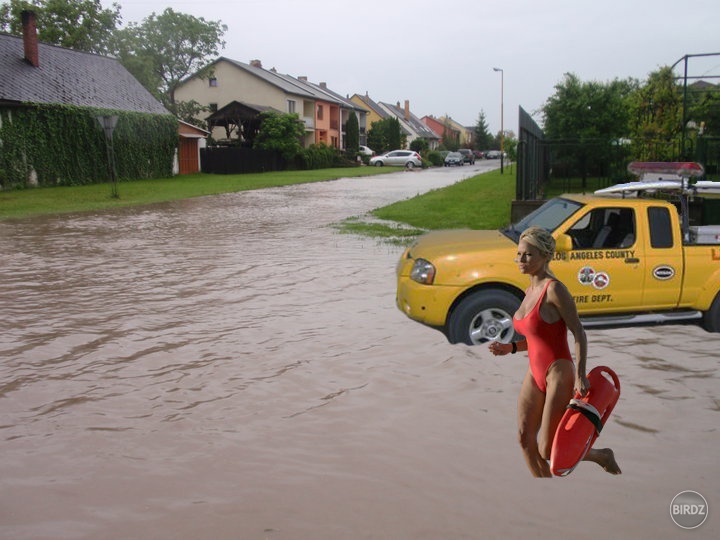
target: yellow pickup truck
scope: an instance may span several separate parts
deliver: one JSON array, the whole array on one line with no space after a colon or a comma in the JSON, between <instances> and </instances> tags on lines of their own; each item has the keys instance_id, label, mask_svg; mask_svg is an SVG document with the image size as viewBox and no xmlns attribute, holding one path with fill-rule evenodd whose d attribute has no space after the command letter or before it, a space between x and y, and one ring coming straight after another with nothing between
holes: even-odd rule
<instances>
[{"instance_id":1,"label":"yellow pickup truck","mask_svg":"<svg viewBox=\"0 0 720 540\"><path fill-rule=\"evenodd\" d=\"M641 180L600 190L594 195L566 195L549 201L517 223L496 231L462 230L435 231L423 235L404 252L397 265L397 307L410 318L443 331L450 342L473 345L493 340L509 343L515 336L512 320L528 284L514 262L519 236L530 225L539 225L551 231L556 241L556 254L550 268L572 293L584 325L614 325L700 319L707 331L720 332L720 224L712 224L720 212L720 182L690 181L704 173L700 165L693 163L632 163L628 169L641 176Z\"/></svg>"}]
</instances>

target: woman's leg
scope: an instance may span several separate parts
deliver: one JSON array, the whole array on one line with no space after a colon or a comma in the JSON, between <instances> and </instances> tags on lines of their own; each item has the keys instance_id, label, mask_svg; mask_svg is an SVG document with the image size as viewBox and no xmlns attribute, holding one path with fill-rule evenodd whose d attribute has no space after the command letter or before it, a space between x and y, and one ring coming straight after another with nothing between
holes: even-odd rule
<instances>
[{"instance_id":1,"label":"woman's leg","mask_svg":"<svg viewBox=\"0 0 720 540\"><path fill-rule=\"evenodd\" d=\"M557 360L549 368L546 377L547 390L543 416L538 438L539 442L539 452L542 457L549 460L555 433L570 400L574 395L574 366L570 361L562 360ZM603 449L590 449L583 460L593 462L598 464L611 474L621 474L621 470L615 460L613 451L608 448Z\"/></svg>"},{"instance_id":2,"label":"woman's leg","mask_svg":"<svg viewBox=\"0 0 720 540\"><path fill-rule=\"evenodd\" d=\"M537 438L542 420L545 395L537 386L529 369L523 381L518 401L518 438L527 464L534 477L551 477L552 473L546 460L542 458L538 450L538 443Z\"/></svg>"},{"instance_id":3,"label":"woman's leg","mask_svg":"<svg viewBox=\"0 0 720 540\"><path fill-rule=\"evenodd\" d=\"M556 360L548 369L546 373L546 396L540 429L538 436L539 453L544 459L549 460L555 435L559 424L574 393L574 364L568 360Z\"/></svg>"}]
</instances>

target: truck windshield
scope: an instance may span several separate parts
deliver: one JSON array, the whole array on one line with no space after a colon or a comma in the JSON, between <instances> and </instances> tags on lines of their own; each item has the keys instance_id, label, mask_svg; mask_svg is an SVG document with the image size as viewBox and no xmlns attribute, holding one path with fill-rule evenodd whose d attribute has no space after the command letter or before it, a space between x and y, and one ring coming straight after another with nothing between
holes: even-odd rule
<instances>
[{"instance_id":1,"label":"truck windshield","mask_svg":"<svg viewBox=\"0 0 720 540\"><path fill-rule=\"evenodd\" d=\"M542 227L552 232L572 215L580 209L583 205L575 201L559 198L555 198L550 200L517 223L500 231L515 242L518 242L520 235L524 230L533 225Z\"/></svg>"}]
</instances>

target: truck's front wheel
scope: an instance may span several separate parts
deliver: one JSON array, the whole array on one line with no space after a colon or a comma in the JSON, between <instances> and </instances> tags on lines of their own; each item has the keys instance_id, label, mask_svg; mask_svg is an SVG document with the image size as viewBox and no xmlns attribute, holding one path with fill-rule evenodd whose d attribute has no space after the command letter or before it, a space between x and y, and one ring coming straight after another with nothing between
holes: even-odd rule
<instances>
[{"instance_id":1,"label":"truck's front wheel","mask_svg":"<svg viewBox=\"0 0 720 540\"><path fill-rule=\"evenodd\" d=\"M711 305L709 310L704 313L703 320L703 325L706 330L710 332L720 332L720 294L718 294Z\"/></svg>"},{"instance_id":2,"label":"truck's front wheel","mask_svg":"<svg viewBox=\"0 0 720 540\"><path fill-rule=\"evenodd\" d=\"M510 343L515 335L512 319L521 302L519 298L508 292L496 289L490 289L476 292L462 300L458 306L454 309L448 321L446 331L448 340L452 343L464 343L470 345L476 345L492 340L504 343Z\"/></svg>"}]
</instances>

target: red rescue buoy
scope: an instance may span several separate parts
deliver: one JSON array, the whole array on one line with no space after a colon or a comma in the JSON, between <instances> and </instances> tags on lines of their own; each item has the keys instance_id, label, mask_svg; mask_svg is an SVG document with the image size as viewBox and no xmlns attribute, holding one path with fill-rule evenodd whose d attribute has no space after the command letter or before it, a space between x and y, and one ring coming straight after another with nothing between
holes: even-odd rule
<instances>
[{"instance_id":1,"label":"red rescue buoy","mask_svg":"<svg viewBox=\"0 0 720 540\"><path fill-rule=\"evenodd\" d=\"M557 476L564 476L570 473L585 456L593 445L619 398L620 394L620 385L618 377L613 370L605 366L597 366L588 375L590 389L584 397L576 394L562 418L555 435L551 451L550 467L553 474Z\"/></svg>"}]
</instances>

